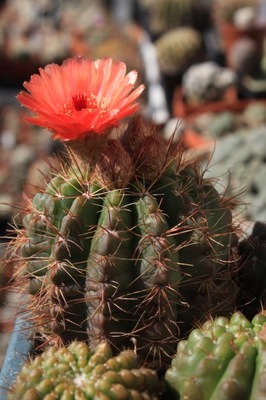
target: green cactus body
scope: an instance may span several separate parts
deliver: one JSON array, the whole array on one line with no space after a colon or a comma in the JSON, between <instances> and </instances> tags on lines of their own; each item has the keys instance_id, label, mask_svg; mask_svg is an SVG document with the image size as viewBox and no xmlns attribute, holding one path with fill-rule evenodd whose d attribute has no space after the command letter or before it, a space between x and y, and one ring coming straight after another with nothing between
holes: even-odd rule
<instances>
[{"instance_id":1,"label":"green cactus body","mask_svg":"<svg viewBox=\"0 0 266 400\"><path fill-rule=\"evenodd\" d=\"M113 343L118 342L116 346L122 345L124 341L128 341L124 334L132 331L132 317L129 312L128 307L129 300L127 299L130 286L135 279L132 256L133 252L133 221L129 203L130 199L122 190L115 189L108 192L105 197L96 232L93 238L87 264L87 275L86 294L88 309L88 331L92 343L96 343L110 335Z\"/></svg>"},{"instance_id":2,"label":"green cactus body","mask_svg":"<svg viewBox=\"0 0 266 400\"><path fill-rule=\"evenodd\" d=\"M160 354L160 364L165 364L164 360L169 358L172 353L178 332L176 323L177 319L178 290L180 279L180 271L177 267L179 259L174 237L171 235L171 231L166 217L159 208L159 205L155 197L145 194L135 204L136 210L138 217L137 221L141 238L138 243L137 250L137 277L135 282L136 290L136 295L139 299L136 311L137 323L134 329L139 334L138 344L142 352L144 347L144 353L148 356L155 354Z\"/></svg>"},{"instance_id":3,"label":"green cactus body","mask_svg":"<svg viewBox=\"0 0 266 400\"><path fill-rule=\"evenodd\" d=\"M55 176L48 185L46 193L35 194L32 204L32 212L25 216L23 222L27 232L27 236L21 248L22 255L28 262L24 272L28 286L28 292L43 301L37 305L40 309L40 316L43 312L43 324L51 324L52 331L63 335L68 331L75 330L77 337L84 337L84 330L86 315L85 304L79 301L84 298L83 291L86 275L87 256L93 232L97 223L97 214L100 210L102 200L99 194L99 187L91 184L88 180L85 184L70 176L64 179L60 176ZM76 314L75 320L70 316ZM68 340L67 336L62 340Z\"/></svg>"},{"instance_id":4,"label":"green cactus body","mask_svg":"<svg viewBox=\"0 0 266 400\"><path fill-rule=\"evenodd\" d=\"M265 385L263 381L265 377L265 349L266 316L262 313L255 316L250 323L241 312L236 312L230 319L221 317L205 322L201 328L193 330L186 341L179 342L176 355L173 360L171 367L167 370L165 378L169 391L169 399L213 400L238 399L248 400L263 399L266 395Z\"/></svg>"},{"instance_id":5,"label":"green cactus body","mask_svg":"<svg viewBox=\"0 0 266 400\"><path fill-rule=\"evenodd\" d=\"M172 155L157 129L137 116L130 123L120 138L107 142L94 172L84 164L78 166L76 162L53 177L44 191L35 195L23 220L24 226L19 233L15 243L21 256L16 278L19 286L22 280L30 296L29 305L36 323L36 330L48 341L67 344L71 340L87 340L94 348L102 340L109 342L115 352L135 345L137 352L148 365L164 366L169 364L179 336L190 329L200 310L206 313L218 312L222 314L234 308L235 286L234 293L230 293L235 264L232 255L232 250L236 243L229 206L210 183L205 181L198 170L197 163L189 163L183 159L181 150L177 155ZM130 177L123 181L124 171Z\"/></svg>"},{"instance_id":6,"label":"green cactus body","mask_svg":"<svg viewBox=\"0 0 266 400\"><path fill-rule=\"evenodd\" d=\"M10 400L76 400L97 399L106 400L110 399L128 400L133 399L147 400L157 399L159 384L157 373L150 369L141 366L133 350L126 350L113 357L110 345L103 343L97 347L92 352L84 342L73 342L67 347L59 348L55 346L51 347L31 361L25 363L13 386L6 397Z\"/></svg>"},{"instance_id":7,"label":"green cactus body","mask_svg":"<svg viewBox=\"0 0 266 400\"><path fill-rule=\"evenodd\" d=\"M180 266L182 278L179 290L180 295L184 302L187 302L188 308L188 313L184 307L180 312L185 311L183 317L184 326L183 333L189 333L185 330L185 326L189 327L205 318L206 313L212 313L212 315L218 315L222 313L224 315L234 309L234 305L238 294L238 289L236 284L230 277L233 270L228 269L228 264L232 256L230 250L236 246L237 242L237 238L232 227L232 217L230 209L225 206L221 206L221 196L210 182L200 182L199 178L195 175L191 174L190 179L191 185L190 194L192 201L193 207L190 212L186 228L190 235L186 240L186 244L179 249Z\"/></svg>"}]
</instances>

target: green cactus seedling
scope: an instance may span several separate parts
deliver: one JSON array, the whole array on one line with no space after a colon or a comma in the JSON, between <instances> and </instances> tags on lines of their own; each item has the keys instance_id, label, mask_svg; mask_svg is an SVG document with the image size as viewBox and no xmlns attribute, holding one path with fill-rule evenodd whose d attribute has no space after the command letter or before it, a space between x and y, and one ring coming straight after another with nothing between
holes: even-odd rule
<instances>
[{"instance_id":1,"label":"green cactus seedling","mask_svg":"<svg viewBox=\"0 0 266 400\"><path fill-rule=\"evenodd\" d=\"M156 372L147 368L141 367L133 350L125 350L114 357L110 348L107 343L102 343L92 352L84 342L73 342L67 347L59 348L54 346L49 348L40 355L29 361L24 364L13 386L9 391L7 397L8 400L86 400L90 399L109 400L132 400L136 399L143 400L156 400L159 386L159 380Z\"/></svg>"},{"instance_id":2,"label":"green cactus seedling","mask_svg":"<svg viewBox=\"0 0 266 400\"><path fill-rule=\"evenodd\" d=\"M265 381L266 367L266 317L265 312L258 313L250 322L241 312L235 312L230 319L222 317L207 321L199 328L193 330L187 340L179 342L176 355L173 359L171 367L166 372L165 379L168 389L168 398L175 400L179 399L202 400L234 399L253 400L263 400L266 395Z\"/></svg>"}]
</instances>

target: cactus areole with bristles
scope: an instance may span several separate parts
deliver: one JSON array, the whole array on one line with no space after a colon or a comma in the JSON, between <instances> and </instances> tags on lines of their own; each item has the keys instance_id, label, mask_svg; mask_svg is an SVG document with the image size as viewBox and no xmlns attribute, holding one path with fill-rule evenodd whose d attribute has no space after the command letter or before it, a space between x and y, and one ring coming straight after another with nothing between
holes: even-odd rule
<instances>
[{"instance_id":1,"label":"cactus areole with bristles","mask_svg":"<svg viewBox=\"0 0 266 400\"><path fill-rule=\"evenodd\" d=\"M237 292L232 279L234 272L233 249L237 242L228 201L218 193L211 181L205 180L196 163L185 159L181 148L173 155L168 144L164 142L158 127L141 116L136 100L144 89L143 85L133 89L138 74L134 71L126 74L126 64L106 59L95 61L80 58L66 60L61 66L53 64L46 67L24 84L27 91L19 93L18 100L34 114L26 117L28 121L51 130L54 136L66 145L68 162L55 172L44 188L28 199L27 209L23 215L23 227L17 230L15 242L18 265L15 277L19 287L24 286L30 296L29 305L38 332L46 343L66 344L73 340L87 340L93 349L103 340L109 342L114 352L126 348L134 348L147 365L160 368L169 364L180 335L191 328L191 324L207 313L223 314L233 309Z\"/></svg>"}]
</instances>

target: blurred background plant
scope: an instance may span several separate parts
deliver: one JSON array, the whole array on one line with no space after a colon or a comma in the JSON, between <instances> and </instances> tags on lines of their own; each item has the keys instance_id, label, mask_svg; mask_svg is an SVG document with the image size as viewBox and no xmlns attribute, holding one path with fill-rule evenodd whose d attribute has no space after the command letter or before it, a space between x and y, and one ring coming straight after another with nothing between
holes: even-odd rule
<instances>
[{"instance_id":1,"label":"blurred background plant","mask_svg":"<svg viewBox=\"0 0 266 400\"><path fill-rule=\"evenodd\" d=\"M162 34L174 28L186 26L190 26L200 31L204 31L210 24L210 20L209 5L203 0L140 0L140 4L147 13L148 19L147 25L152 37L156 38Z\"/></svg>"},{"instance_id":2,"label":"blurred background plant","mask_svg":"<svg viewBox=\"0 0 266 400\"><path fill-rule=\"evenodd\" d=\"M140 61L139 53L136 49L136 43L137 39L133 29L128 24L125 28L118 24L103 1L93 1L80 0L77 4L71 0L61 1L42 0L38 1L30 0L7 0L2 5L0 12L0 56L1 64L0 84L5 85L19 86L23 80L28 78L32 72L36 71L38 66L43 66L51 62L61 62L66 58L78 55L89 56L94 58L103 53L112 53L113 58L125 58L130 68L132 64L141 72L143 68Z\"/></svg>"}]
</instances>

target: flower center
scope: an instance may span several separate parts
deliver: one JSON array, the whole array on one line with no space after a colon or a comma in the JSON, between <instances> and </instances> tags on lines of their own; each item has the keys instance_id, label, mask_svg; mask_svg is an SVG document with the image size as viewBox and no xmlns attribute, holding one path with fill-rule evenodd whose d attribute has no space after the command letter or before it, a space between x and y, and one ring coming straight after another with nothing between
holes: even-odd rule
<instances>
[{"instance_id":1,"label":"flower center","mask_svg":"<svg viewBox=\"0 0 266 400\"><path fill-rule=\"evenodd\" d=\"M73 95L72 98L73 106L76 111L79 111L83 109L88 108L88 100L87 96L84 95L86 94L75 94L77 95ZM95 102L96 104L96 101Z\"/></svg>"},{"instance_id":2,"label":"flower center","mask_svg":"<svg viewBox=\"0 0 266 400\"><path fill-rule=\"evenodd\" d=\"M63 112L69 115L70 115L75 111L79 112L80 111L84 109L85 109L89 112L94 112L92 111L98 110L100 114L100 115L108 111L110 107L108 103L105 98L101 99L98 103L96 96L92 94L89 98L83 93L79 93L81 94L76 94L71 97L72 101L68 104L64 104L63 108Z\"/></svg>"}]
</instances>

